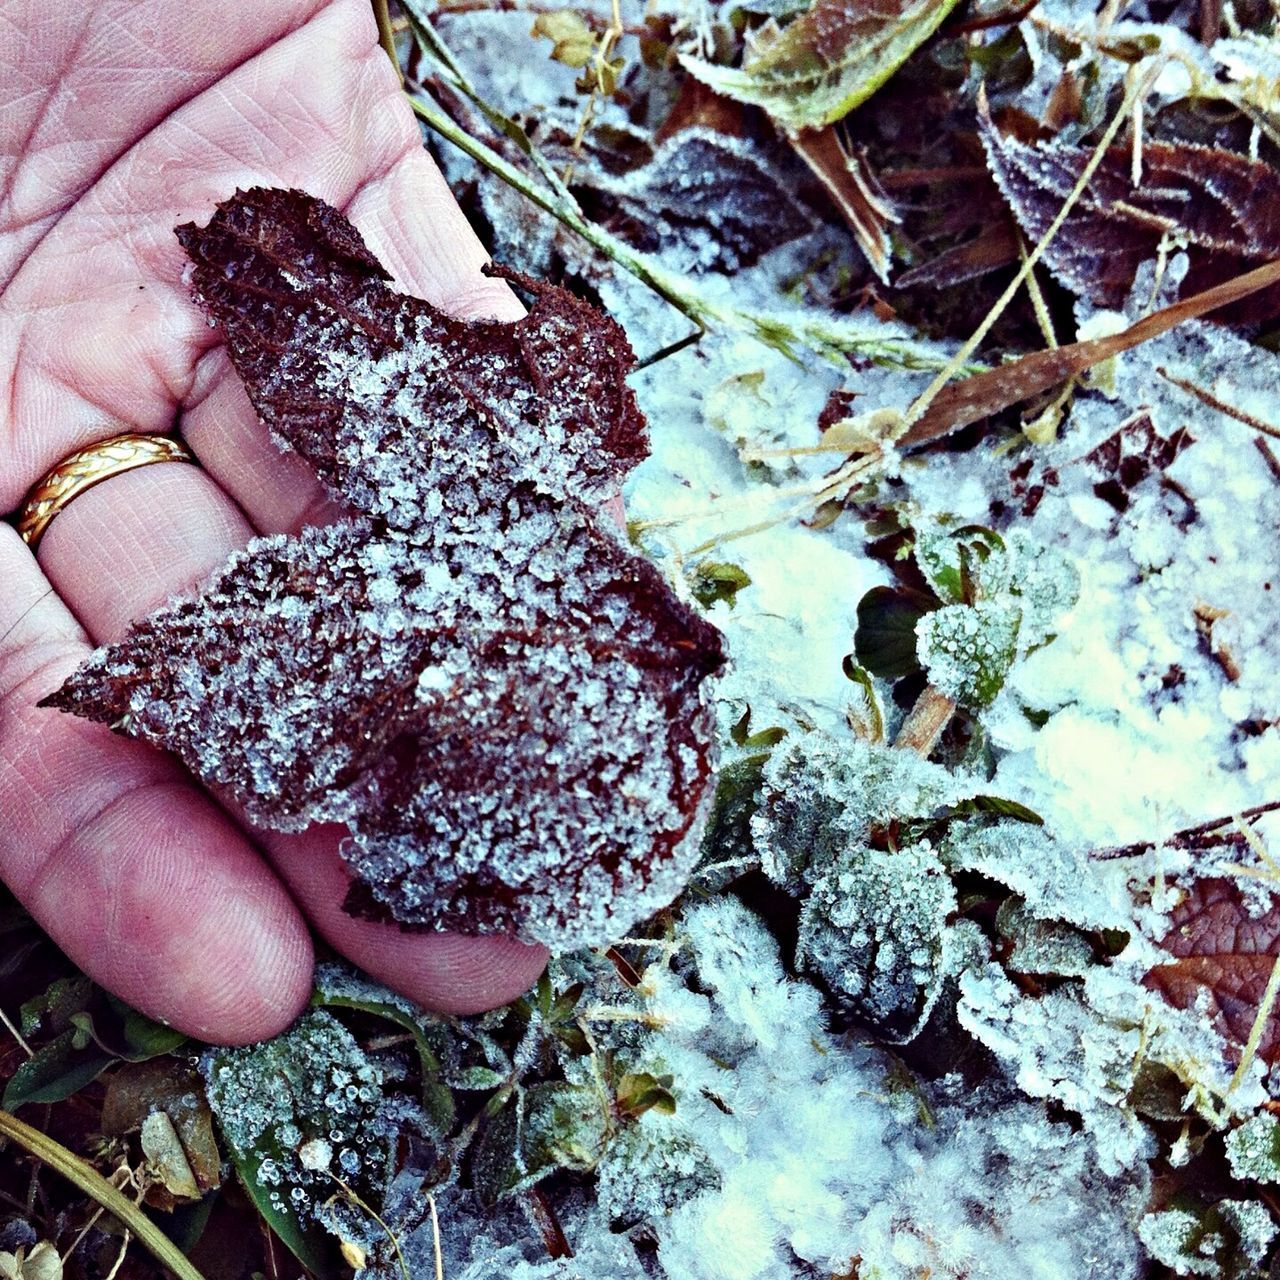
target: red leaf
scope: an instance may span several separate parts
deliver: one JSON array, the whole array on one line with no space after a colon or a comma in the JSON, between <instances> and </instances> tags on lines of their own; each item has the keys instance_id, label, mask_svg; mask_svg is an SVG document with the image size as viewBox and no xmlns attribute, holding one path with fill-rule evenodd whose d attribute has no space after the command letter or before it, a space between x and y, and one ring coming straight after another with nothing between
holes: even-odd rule
<instances>
[{"instance_id":1,"label":"red leaf","mask_svg":"<svg viewBox=\"0 0 1280 1280\"><path fill-rule=\"evenodd\" d=\"M1171 917L1171 927L1159 944L1175 958L1171 963L1152 968L1145 983L1162 994L1176 1008L1191 1008L1206 997L1213 1021L1220 1033L1240 1049L1246 1042L1258 1013L1261 999L1280 950L1280 907L1273 905L1260 915L1251 913L1236 881L1208 877L1194 883ZM1258 1055L1268 1062L1280 1061L1280 1030L1275 1011L1269 1019L1259 1044Z\"/></svg>"},{"instance_id":2,"label":"red leaf","mask_svg":"<svg viewBox=\"0 0 1280 1280\"><path fill-rule=\"evenodd\" d=\"M259 541L235 557L197 599L166 607L137 625L120 645L98 652L49 702L175 751L204 781L228 791L255 821L281 830L340 820L353 831L345 856L361 878L352 906L416 926L521 931L559 945L604 940L675 895L694 856L699 815L712 769L713 718L700 686L721 661L720 635L677 599L651 564L632 553L594 509L644 451L643 419L624 380L633 356L618 326L567 292L512 276L534 296L529 316L515 323L458 321L393 290L352 226L326 205L300 193L252 190L222 205L207 228L179 231L194 264L195 297L224 330L233 360L261 416L357 514L344 524Z\"/></svg>"}]
</instances>

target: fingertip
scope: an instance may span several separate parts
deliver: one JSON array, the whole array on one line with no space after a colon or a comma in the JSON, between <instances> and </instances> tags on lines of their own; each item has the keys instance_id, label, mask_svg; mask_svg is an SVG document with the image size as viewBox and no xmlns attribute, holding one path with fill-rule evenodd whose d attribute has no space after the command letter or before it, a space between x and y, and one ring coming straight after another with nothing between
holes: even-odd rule
<instances>
[{"instance_id":1,"label":"fingertip","mask_svg":"<svg viewBox=\"0 0 1280 1280\"><path fill-rule=\"evenodd\" d=\"M547 948L503 936L479 937L451 934L423 936L419 964L412 970L386 976L383 980L428 1010L455 1015L483 1013L514 1001L534 984L548 964Z\"/></svg>"}]
</instances>

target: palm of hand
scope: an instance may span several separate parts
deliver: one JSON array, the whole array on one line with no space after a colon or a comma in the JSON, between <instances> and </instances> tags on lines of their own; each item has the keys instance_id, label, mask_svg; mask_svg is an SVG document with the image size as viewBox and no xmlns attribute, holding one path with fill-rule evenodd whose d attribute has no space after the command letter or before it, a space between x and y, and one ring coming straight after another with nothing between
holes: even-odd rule
<instances>
[{"instance_id":1,"label":"palm of hand","mask_svg":"<svg viewBox=\"0 0 1280 1280\"><path fill-rule=\"evenodd\" d=\"M244 831L171 761L81 721L35 706L81 662L89 645L118 639L131 621L196 583L257 532L288 531L331 514L308 469L270 444L217 339L186 296L174 224L201 220L239 185L302 186L346 211L403 286L458 314L518 314L506 287L479 275L484 255L426 154L376 36L367 0L303 0L229 8L212 0L52 7L27 0L0 41L0 362L9 372L8 394L0 401L0 511L13 511L38 476L76 449L124 430L182 433L202 467L167 465L130 472L90 490L56 518L34 559L10 527L0 529L0 875L71 957L96 979L148 1013L210 1040L259 1039L288 1023L308 996L313 955L305 917L338 951L415 999L453 1012L483 1008L513 997L537 974L544 953L503 939L409 934L349 918L340 910L349 878L337 855L338 831L317 829L294 837Z\"/></svg>"}]
</instances>

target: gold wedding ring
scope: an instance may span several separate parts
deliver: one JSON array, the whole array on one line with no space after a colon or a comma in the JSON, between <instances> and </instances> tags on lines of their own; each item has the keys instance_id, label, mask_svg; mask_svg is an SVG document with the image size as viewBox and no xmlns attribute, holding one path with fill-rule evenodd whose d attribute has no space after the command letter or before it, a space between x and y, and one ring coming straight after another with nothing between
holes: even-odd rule
<instances>
[{"instance_id":1,"label":"gold wedding ring","mask_svg":"<svg viewBox=\"0 0 1280 1280\"><path fill-rule=\"evenodd\" d=\"M50 524L74 499L103 481L138 468L164 462L195 463L196 459L181 441L171 437L130 433L119 435L89 446L64 459L34 486L16 517L16 524L19 534L34 552Z\"/></svg>"}]
</instances>

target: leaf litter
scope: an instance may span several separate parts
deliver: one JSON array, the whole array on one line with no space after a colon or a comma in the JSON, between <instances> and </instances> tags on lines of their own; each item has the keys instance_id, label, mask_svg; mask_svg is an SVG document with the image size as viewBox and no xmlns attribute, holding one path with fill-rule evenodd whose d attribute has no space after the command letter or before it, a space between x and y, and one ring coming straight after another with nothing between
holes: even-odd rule
<instances>
[{"instance_id":1,"label":"leaf litter","mask_svg":"<svg viewBox=\"0 0 1280 1280\"><path fill-rule=\"evenodd\" d=\"M1108 8L1047 0L1031 10L888 5L856 22L823 1L726 9L674 1L614 20L604 7L537 18L553 59L520 12L414 6L421 73L474 146L437 155L504 260L593 298L650 360L636 372L607 321L526 277L533 327L555 316L557 344L587 340L607 386L568 424L517 393L476 432L453 372L433 365L438 392L386 414L405 355L357 334L335 366L308 369L319 403L281 405L281 379L338 335L346 315L280 367L278 340L310 303L251 318L240 355L263 414L353 510L347 525L261 546L226 576L226 605L283 628L266 603L303 589L308 620L365 607L370 582L386 579L416 644L390 658L377 626L341 637L361 659L362 754L325 753L347 734L341 703L301 660L289 681L328 716L303 755L277 742L253 769L216 735L203 744L233 791L278 823L334 812L355 831L350 857L406 916L550 936L560 951L535 989L507 1008L470 1019L437 1019L359 975L326 965L314 1012L272 1044L199 1058L220 1141L267 1222L317 1275L342 1258L374 1277L444 1273L465 1280L757 1280L762 1277L1265 1277L1275 1248L1277 907L1280 744L1273 572L1280 489L1265 450L1279 368L1268 323L1275 276L1267 197L1277 164L1270 18L1249 5L1225 12L1214 44L1211 6ZM505 608L536 599L539 641L566 601L595 600L621 563L639 584L626 607L656 626L606 658L632 670L657 634L687 685L657 713L650 743L692 734L701 779L716 746L722 759L700 848L690 807L654 800L649 831L691 833L661 871L585 921L563 916L592 873L571 858L555 890L526 897L480 881L478 850L448 850L473 879L454 894L424 861L391 886L386 851L402 844L422 775L397 772L407 731L437 766L454 749L451 686L426 701L436 729L368 691L409 686L433 660L405 566L454 544L422 531L424 502L452 520L457 490L430 495L446 471L470 494L509 493L580 559L530 566ZM384 284L336 222L337 273L359 320ZM415 455L404 427L423 404L473 432ZM678 638L709 639L712 623L732 655L713 687ZM71 1062L78 1027L47 1011L30 1047ZM634 550L621 550L591 506L620 483ZM536 207L486 164L569 181ZM392 293L394 309L453 342L463 330ZM483 630L484 615L433 583L431 601ZM345 399L379 445L375 458L333 405ZM835 159L857 159L865 192L851 200ZM857 228L881 179L892 214ZM368 1099L334 1094L335 1070L366 1083ZM186 615L194 647L213 617L207 604ZM530 646L509 657L526 684L494 696L525 697ZM354 818L376 786L396 810ZM492 326L483 340L509 351L519 326ZM638 414L648 418L653 452L639 462ZM126 1074L106 1053L95 1074Z\"/></svg>"}]
</instances>

